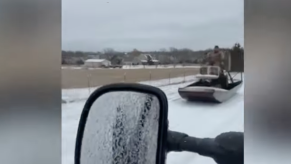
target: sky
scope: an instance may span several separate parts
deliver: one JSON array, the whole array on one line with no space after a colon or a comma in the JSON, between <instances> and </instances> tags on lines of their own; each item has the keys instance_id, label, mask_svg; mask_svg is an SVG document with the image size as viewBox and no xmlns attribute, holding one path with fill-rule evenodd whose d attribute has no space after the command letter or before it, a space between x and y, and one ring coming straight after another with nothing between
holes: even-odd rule
<instances>
[{"instance_id":1,"label":"sky","mask_svg":"<svg viewBox=\"0 0 291 164\"><path fill-rule=\"evenodd\" d=\"M62 49L74 51L101 51L108 47L118 51L131 51L135 49L142 51L160 50L160 49L173 47L178 48L188 48L194 50L201 50L211 48L215 45L222 47L231 47L237 42L243 46L244 38L244 1L240 0L62 0Z\"/></svg>"}]
</instances>

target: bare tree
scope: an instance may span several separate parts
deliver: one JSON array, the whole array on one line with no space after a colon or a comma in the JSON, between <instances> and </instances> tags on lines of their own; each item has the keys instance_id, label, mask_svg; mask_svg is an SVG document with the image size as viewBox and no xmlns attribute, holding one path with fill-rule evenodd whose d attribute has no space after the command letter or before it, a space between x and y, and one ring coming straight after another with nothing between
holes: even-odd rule
<instances>
[{"instance_id":1,"label":"bare tree","mask_svg":"<svg viewBox=\"0 0 291 164\"><path fill-rule=\"evenodd\" d=\"M121 63L124 59L131 61L137 60L138 61L142 52L134 48L132 51L125 55L125 53L116 51L112 48L106 48L101 51L96 52L74 51L68 51L62 50L62 64L68 64L75 65L82 62L78 61L80 59L84 61L90 58L101 58L114 61L117 64ZM195 63L193 62L199 63L203 61L204 57L204 53L211 51L213 49L208 49L204 50L194 51L188 48L178 49L174 47L172 47L165 49L165 48L155 51L143 52L147 54L151 54L154 59L158 59L161 64L173 64L175 65L179 63ZM244 50L242 46L237 42L233 47L225 48L223 50L232 52L232 58L239 57L239 60L243 60L243 56ZM237 65L242 63L235 64L233 61L232 65Z\"/></svg>"},{"instance_id":2,"label":"bare tree","mask_svg":"<svg viewBox=\"0 0 291 164\"><path fill-rule=\"evenodd\" d=\"M141 53L139 50L135 49L133 49L132 54L135 56L139 56Z\"/></svg>"},{"instance_id":3,"label":"bare tree","mask_svg":"<svg viewBox=\"0 0 291 164\"><path fill-rule=\"evenodd\" d=\"M162 49L161 47L160 52L167 52L167 49L163 48Z\"/></svg>"},{"instance_id":4,"label":"bare tree","mask_svg":"<svg viewBox=\"0 0 291 164\"><path fill-rule=\"evenodd\" d=\"M113 48L106 48L103 50L104 54L110 54L115 52Z\"/></svg>"}]
</instances>

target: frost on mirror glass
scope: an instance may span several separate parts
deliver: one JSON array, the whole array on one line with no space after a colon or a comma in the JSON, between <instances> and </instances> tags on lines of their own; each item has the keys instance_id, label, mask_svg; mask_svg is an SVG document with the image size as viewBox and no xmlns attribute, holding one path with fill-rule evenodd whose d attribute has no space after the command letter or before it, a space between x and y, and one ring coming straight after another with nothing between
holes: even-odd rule
<instances>
[{"instance_id":1,"label":"frost on mirror glass","mask_svg":"<svg viewBox=\"0 0 291 164\"><path fill-rule=\"evenodd\" d=\"M117 92L110 92L103 95L96 100L92 106L89 113L86 124L82 141L81 152L81 164L155 164L158 141L159 118L160 106L158 99L154 96L149 94L134 92L123 92L119 91Z\"/></svg>"}]
</instances>

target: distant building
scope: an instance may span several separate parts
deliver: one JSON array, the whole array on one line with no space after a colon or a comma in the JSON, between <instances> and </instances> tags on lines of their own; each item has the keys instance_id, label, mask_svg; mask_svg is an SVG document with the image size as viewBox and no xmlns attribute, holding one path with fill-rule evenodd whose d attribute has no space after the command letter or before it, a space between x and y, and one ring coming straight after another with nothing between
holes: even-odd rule
<instances>
[{"instance_id":1,"label":"distant building","mask_svg":"<svg viewBox=\"0 0 291 164\"><path fill-rule=\"evenodd\" d=\"M123 60L120 56L121 55L115 55L110 58L111 65L122 65L123 63L122 64Z\"/></svg>"},{"instance_id":2,"label":"distant building","mask_svg":"<svg viewBox=\"0 0 291 164\"><path fill-rule=\"evenodd\" d=\"M123 64L128 65L141 65L142 64L140 56L142 55L135 56L131 54L127 54L129 55L125 55L123 62Z\"/></svg>"},{"instance_id":3,"label":"distant building","mask_svg":"<svg viewBox=\"0 0 291 164\"><path fill-rule=\"evenodd\" d=\"M143 65L155 65L159 63L159 61L153 58L151 54L141 54L141 58L140 59L142 60L140 60Z\"/></svg>"},{"instance_id":4,"label":"distant building","mask_svg":"<svg viewBox=\"0 0 291 164\"><path fill-rule=\"evenodd\" d=\"M151 65L158 64L159 62L159 61L155 59L149 54L141 54L136 56L134 55L126 55L124 59L124 64L129 65Z\"/></svg>"},{"instance_id":5,"label":"distant building","mask_svg":"<svg viewBox=\"0 0 291 164\"><path fill-rule=\"evenodd\" d=\"M84 62L84 67L89 68L97 68L106 67L111 65L111 62L105 59L89 59Z\"/></svg>"}]
</instances>

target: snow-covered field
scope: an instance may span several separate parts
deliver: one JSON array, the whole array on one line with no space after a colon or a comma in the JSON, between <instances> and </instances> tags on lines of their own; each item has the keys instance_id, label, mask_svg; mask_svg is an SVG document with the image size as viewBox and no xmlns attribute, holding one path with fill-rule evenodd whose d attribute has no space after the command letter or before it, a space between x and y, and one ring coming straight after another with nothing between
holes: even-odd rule
<instances>
[{"instance_id":1,"label":"snow-covered field","mask_svg":"<svg viewBox=\"0 0 291 164\"><path fill-rule=\"evenodd\" d=\"M129 65L125 65L121 68L124 69L154 69L158 68L156 69L174 68L198 68L201 66L197 65L191 65L187 66L179 65L173 66L175 65L161 65L155 66L147 65L145 66L141 65L133 66ZM84 69L83 67L79 66L62 66L62 69ZM90 70L99 69L105 69L105 68L89 68ZM120 69L118 68L110 68L111 69ZM107 67L106 70L107 69L108 69Z\"/></svg>"},{"instance_id":2,"label":"snow-covered field","mask_svg":"<svg viewBox=\"0 0 291 164\"><path fill-rule=\"evenodd\" d=\"M187 102L181 99L177 91L177 89L191 83L195 80L193 77L185 77L190 82L168 85L168 80L162 80L143 83L159 86L167 95L169 103L169 129L177 131L184 132L192 136L201 137L214 137L222 132L233 131L244 131L244 102L243 98L244 94L243 86L234 97L227 101L221 104L214 104L192 103ZM79 118L86 99L89 94L89 89L76 89L74 90L63 90L63 99L67 99L75 102L73 102L62 105L62 164L74 164L74 152L76 132L77 130ZM167 157L167 164L216 164L212 159L200 156L193 153L181 152L179 153L169 153ZM175 81L179 81L178 77ZM183 81L180 77L180 82Z\"/></svg>"}]
</instances>

